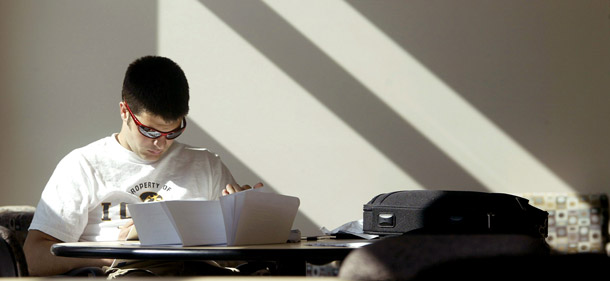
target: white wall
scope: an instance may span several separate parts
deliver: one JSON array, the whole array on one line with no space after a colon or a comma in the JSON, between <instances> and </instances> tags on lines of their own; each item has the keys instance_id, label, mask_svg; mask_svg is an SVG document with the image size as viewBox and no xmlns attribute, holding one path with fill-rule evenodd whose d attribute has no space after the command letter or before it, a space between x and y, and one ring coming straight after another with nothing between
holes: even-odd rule
<instances>
[{"instance_id":1,"label":"white wall","mask_svg":"<svg viewBox=\"0 0 610 281\"><path fill-rule=\"evenodd\" d=\"M155 53L173 58L184 68L191 87L190 126L181 141L208 147L220 154L242 184L261 181L278 192L302 198L297 227L310 232L324 226L330 229L361 217L362 205L378 193L404 189L443 189L503 192L554 191L607 192L610 144L610 1L601 1L257 1L216 1L212 0L150 1L21 1L0 1L1 59L2 122L6 136L2 147L4 191L0 204L34 204L57 161L69 150L119 130L117 107L124 68L136 57Z\"/></svg>"},{"instance_id":2,"label":"white wall","mask_svg":"<svg viewBox=\"0 0 610 281\"><path fill-rule=\"evenodd\" d=\"M0 111L2 130L5 134L1 146L2 167L0 174L3 184L0 204L36 204L43 187L58 161L71 150L119 130L121 121L118 112L123 75L127 65L142 54L153 54L157 52L157 3L153 1L64 1L2 0L0 4Z\"/></svg>"}]
</instances>

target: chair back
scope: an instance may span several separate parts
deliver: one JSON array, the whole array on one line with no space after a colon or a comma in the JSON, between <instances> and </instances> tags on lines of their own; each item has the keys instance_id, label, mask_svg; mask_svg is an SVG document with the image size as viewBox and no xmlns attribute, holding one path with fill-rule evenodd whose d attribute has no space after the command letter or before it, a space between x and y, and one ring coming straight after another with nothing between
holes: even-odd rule
<instances>
[{"instance_id":1,"label":"chair back","mask_svg":"<svg viewBox=\"0 0 610 281\"><path fill-rule=\"evenodd\" d=\"M33 218L35 207L34 206L0 206L0 277L23 277L28 276L27 264L23 250L23 245L28 232L28 229Z\"/></svg>"}]
</instances>

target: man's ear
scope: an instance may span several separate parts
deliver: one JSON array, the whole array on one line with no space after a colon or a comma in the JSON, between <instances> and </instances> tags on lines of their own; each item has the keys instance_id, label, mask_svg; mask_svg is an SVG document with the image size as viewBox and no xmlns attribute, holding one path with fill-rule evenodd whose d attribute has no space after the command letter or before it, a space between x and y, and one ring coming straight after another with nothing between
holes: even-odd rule
<instances>
[{"instance_id":1,"label":"man's ear","mask_svg":"<svg viewBox=\"0 0 610 281\"><path fill-rule=\"evenodd\" d=\"M123 121L127 121L130 116L129 117L129 113L126 107L124 102L121 101L119 104L120 110L120 114L121 118Z\"/></svg>"}]
</instances>

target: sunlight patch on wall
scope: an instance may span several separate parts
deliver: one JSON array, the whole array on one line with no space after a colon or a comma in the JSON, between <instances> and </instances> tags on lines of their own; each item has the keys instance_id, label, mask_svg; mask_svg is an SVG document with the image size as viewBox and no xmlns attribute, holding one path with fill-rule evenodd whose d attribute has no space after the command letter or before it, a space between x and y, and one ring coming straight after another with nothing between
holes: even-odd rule
<instances>
[{"instance_id":1,"label":"sunlight patch on wall","mask_svg":"<svg viewBox=\"0 0 610 281\"><path fill-rule=\"evenodd\" d=\"M331 228L341 225L345 220L360 216L362 204L378 193L401 189L421 189L420 185L388 160L356 132L322 104L297 82L251 45L203 4L197 1L184 1L174 6L168 1L161 1L159 11L159 54L175 59L185 71L191 88L190 128L184 134L193 141L188 143L197 146L208 145L202 134L197 135L198 127L214 138L248 169L265 180L265 184L274 188L277 192L298 196L301 200L300 210L315 218L316 222ZM346 190L350 190L349 200L336 200L345 197ZM235 176L239 180L240 174L236 171ZM224 160L230 155L221 155ZM336 215L329 218L328 212Z\"/></svg>"},{"instance_id":2,"label":"sunlight patch on wall","mask_svg":"<svg viewBox=\"0 0 610 281\"><path fill-rule=\"evenodd\" d=\"M263 1L363 84L455 161L492 191L502 192L543 191L570 191L570 187L499 128L431 72L348 4L341 1L310 1L300 4L294 1L276 0Z\"/></svg>"}]
</instances>

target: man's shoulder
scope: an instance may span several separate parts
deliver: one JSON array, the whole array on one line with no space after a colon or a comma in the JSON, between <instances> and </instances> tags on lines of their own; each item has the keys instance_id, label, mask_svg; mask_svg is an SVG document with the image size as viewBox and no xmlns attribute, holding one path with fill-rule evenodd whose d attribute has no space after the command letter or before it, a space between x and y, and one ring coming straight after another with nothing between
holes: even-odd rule
<instances>
[{"instance_id":1,"label":"man's shoulder","mask_svg":"<svg viewBox=\"0 0 610 281\"><path fill-rule=\"evenodd\" d=\"M175 149L177 153L181 154L181 156L197 157L206 158L211 158L218 159L221 157L220 156L209 149L208 148L198 147L181 143L176 143L173 145L175 145L174 149Z\"/></svg>"},{"instance_id":2,"label":"man's shoulder","mask_svg":"<svg viewBox=\"0 0 610 281\"><path fill-rule=\"evenodd\" d=\"M107 149L111 144L112 136L108 136L94 141L90 143L72 150L64 158L89 158L95 155L103 155L107 154Z\"/></svg>"}]
</instances>

